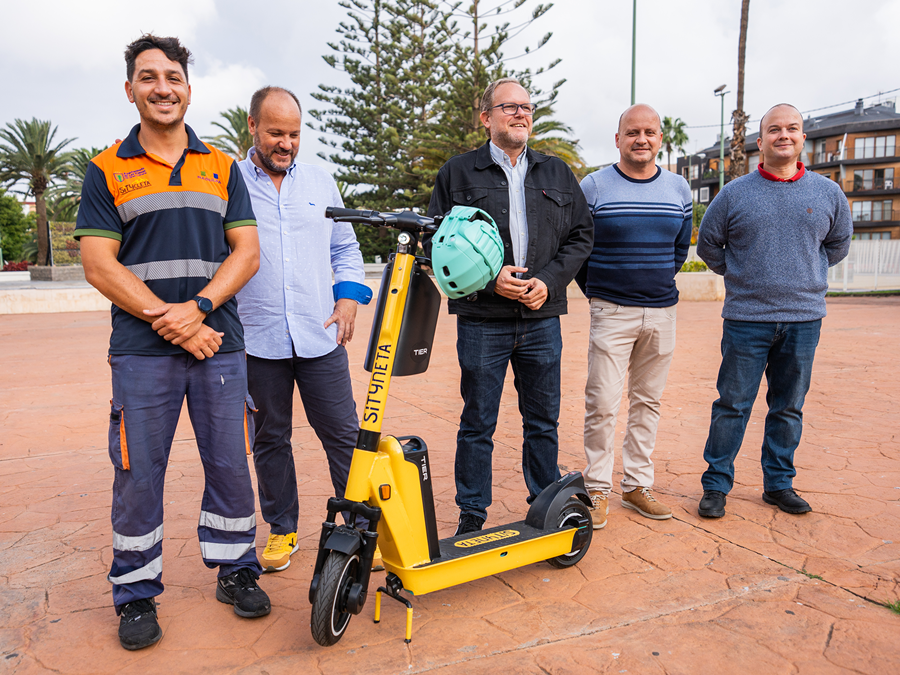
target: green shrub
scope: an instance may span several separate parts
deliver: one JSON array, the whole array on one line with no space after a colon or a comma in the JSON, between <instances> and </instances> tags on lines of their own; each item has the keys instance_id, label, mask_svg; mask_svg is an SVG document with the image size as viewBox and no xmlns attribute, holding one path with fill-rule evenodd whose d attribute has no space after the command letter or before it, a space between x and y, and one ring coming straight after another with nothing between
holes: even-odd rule
<instances>
[{"instance_id":1,"label":"green shrub","mask_svg":"<svg viewBox=\"0 0 900 675\"><path fill-rule=\"evenodd\" d=\"M704 262L697 260L691 260L684 263L680 271L683 272L703 272L708 271L708 266Z\"/></svg>"}]
</instances>

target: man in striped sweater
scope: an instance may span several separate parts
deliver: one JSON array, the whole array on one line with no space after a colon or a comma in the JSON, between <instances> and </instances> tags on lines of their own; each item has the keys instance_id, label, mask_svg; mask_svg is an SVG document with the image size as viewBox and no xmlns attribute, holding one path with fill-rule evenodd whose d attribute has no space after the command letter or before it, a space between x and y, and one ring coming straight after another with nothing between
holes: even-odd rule
<instances>
[{"instance_id":1,"label":"man in striped sweater","mask_svg":"<svg viewBox=\"0 0 900 675\"><path fill-rule=\"evenodd\" d=\"M650 106L639 104L628 108L621 116L615 142L620 152L619 162L587 176L581 184L592 212L595 230L593 250L576 279L591 304L591 320L584 437L587 466L585 477L592 502L593 528L598 529L606 525L613 470L616 419L627 372L629 405L628 420L622 450L623 466L622 505L654 520L671 519L671 509L656 500L651 493L654 478L652 456L659 418L659 407L674 349L677 291L674 278L689 254L693 202L685 179L660 168L654 163L662 145L660 115Z\"/></svg>"}]
</instances>

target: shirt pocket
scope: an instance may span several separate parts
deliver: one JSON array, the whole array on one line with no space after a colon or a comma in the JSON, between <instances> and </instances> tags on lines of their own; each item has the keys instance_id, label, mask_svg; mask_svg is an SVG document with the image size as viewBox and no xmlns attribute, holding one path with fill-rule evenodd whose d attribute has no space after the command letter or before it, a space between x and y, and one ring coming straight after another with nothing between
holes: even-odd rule
<instances>
[{"instance_id":1,"label":"shirt pocket","mask_svg":"<svg viewBox=\"0 0 900 675\"><path fill-rule=\"evenodd\" d=\"M485 210L489 189L482 187L475 187L473 186L460 189L451 190L451 198L454 205L473 206Z\"/></svg>"},{"instance_id":2,"label":"shirt pocket","mask_svg":"<svg viewBox=\"0 0 900 675\"><path fill-rule=\"evenodd\" d=\"M540 191L544 198L542 202L542 209L546 215L545 222L552 226L556 232L561 233L568 230L571 218L570 219L571 206L573 199L573 195L571 191L566 191L554 188L545 188Z\"/></svg>"}]
</instances>

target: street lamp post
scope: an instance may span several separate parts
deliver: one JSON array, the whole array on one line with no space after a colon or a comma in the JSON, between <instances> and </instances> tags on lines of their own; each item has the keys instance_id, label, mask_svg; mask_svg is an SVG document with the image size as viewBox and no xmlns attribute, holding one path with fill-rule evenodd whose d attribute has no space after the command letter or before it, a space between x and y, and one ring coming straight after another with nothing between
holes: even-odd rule
<instances>
[{"instance_id":1,"label":"street lamp post","mask_svg":"<svg viewBox=\"0 0 900 675\"><path fill-rule=\"evenodd\" d=\"M633 0L633 23L632 46L632 61L631 84L631 105L634 105L636 101L636 14L637 0Z\"/></svg>"},{"instance_id":2,"label":"street lamp post","mask_svg":"<svg viewBox=\"0 0 900 675\"><path fill-rule=\"evenodd\" d=\"M726 84L723 84L714 90L714 95L721 97L721 113L720 136L720 151L719 174L719 190L721 191L724 186L724 95L731 92L725 91Z\"/></svg>"}]
</instances>

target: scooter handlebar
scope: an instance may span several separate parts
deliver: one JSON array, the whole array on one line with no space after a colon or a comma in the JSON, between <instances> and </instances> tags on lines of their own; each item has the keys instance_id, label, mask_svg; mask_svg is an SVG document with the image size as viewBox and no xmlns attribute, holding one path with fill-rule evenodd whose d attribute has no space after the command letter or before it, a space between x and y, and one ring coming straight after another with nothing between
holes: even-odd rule
<instances>
[{"instance_id":1,"label":"scooter handlebar","mask_svg":"<svg viewBox=\"0 0 900 675\"><path fill-rule=\"evenodd\" d=\"M342 208L330 206L326 208L325 216L337 222L347 222L389 227L395 229L418 232L431 232L436 231L442 219L441 217L431 218L410 211L381 213L373 210L368 211Z\"/></svg>"},{"instance_id":2,"label":"scooter handlebar","mask_svg":"<svg viewBox=\"0 0 900 675\"><path fill-rule=\"evenodd\" d=\"M330 219L348 222L359 222L368 223L376 221L384 221L380 213L373 210L362 210L350 209L330 206L326 208L325 217Z\"/></svg>"}]
</instances>

